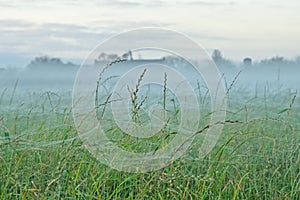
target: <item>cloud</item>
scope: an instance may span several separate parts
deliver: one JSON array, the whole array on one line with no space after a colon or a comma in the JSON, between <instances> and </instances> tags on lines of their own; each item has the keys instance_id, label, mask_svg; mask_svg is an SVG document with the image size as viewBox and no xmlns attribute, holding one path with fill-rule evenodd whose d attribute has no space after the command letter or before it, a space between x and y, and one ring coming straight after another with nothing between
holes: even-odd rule
<instances>
[{"instance_id":1,"label":"cloud","mask_svg":"<svg viewBox=\"0 0 300 200\"><path fill-rule=\"evenodd\" d=\"M158 23L150 21L126 21L126 20L114 22L109 20L103 21L93 21L88 25L57 23L49 23L37 24L22 20L0 20L1 37L0 40L0 54L7 54L24 56L29 57L35 55L46 54L50 56L62 57L71 60L78 59L84 59L92 49L93 49L101 42L125 30L129 30L144 27L158 27L169 28L173 26L173 23L164 23L162 22ZM222 37L217 35L199 34L191 32L189 36L202 39L211 40L231 40L231 38ZM163 41L165 36L162 35L160 39ZM99 26L95 26L95 24L100 24ZM125 43L121 45L127 45Z\"/></svg>"},{"instance_id":2,"label":"cloud","mask_svg":"<svg viewBox=\"0 0 300 200\"><path fill-rule=\"evenodd\" d=\"M0 8L12 8L16 7L16 6L9 3L1 2L0 3Z\"/></svg>"},{"instance_id":3,"label":"cloud","mask_svg":"<svg viewBox=\"0 0 300 200\"><path fill-rule=\"evenodd\" d=\"M53 46L53 42L58 41L62 47L70 45L69 47L73 47L76 46L74 41L72 45L69 42L78 40L78 46L85 46L86 42L82 43L80 41L86 39L92 40L101 37L107 36L107 34L94 33L89 31L89 27L80 25L65 24L57 23L53 23L37 24L16 20L0 20L1 36L0 40L0 44L2 47L10 48L8 47L14 48L20 45L32 45L32 49L37 46L40 46L44 44L48 44L43 49L49 49L49 47ZM15 29L18 28L18 30Z\"/></svg>"},{"instance_id":4,"label":"cloud","mask_svg":"<svg viewBox=\"0 0 300 200\"><path fill-rule=\"evenodd\" d=\"M110 32L114 34L117 33L121 32L125 30L129 30L138 28L147 27L154 27L169 28L176 25L172 22L163 22L144 20L140 21L134 20L124 20L120 18L118 21L110 19L104 20L96 20L91 22L91 24L93 24L91 28L98 29L106 32Z\"/></svg>"},{"instance_id":5,"label":"cloud","mask_svg":"<svg viewBox=\"0 0 300 200\"><path fill-rule=\"evenodd\" d=\"M36 24L19 20L0 20L0 28L1 32L0 43L0 55L12 55L8 57L10 58L14 57L18 58L31 57L30 59L37 55L46 54L51 56L55 56L77 61L85 58L88 54L97 44L110 36L110 33L94 32L90 31L89 27L79 25L52 23ZM11 63L7 63L7 59L1 59L0 65L19 64L19 59L11 59Z\"/></svg>"},{"instance_id":6,"label":"cloud","mask_svg":"<svg viewBox=\"0 0 300 200\"><path fill-rule=\"evenodd\" d=\"M201 5L202 6L230 6L238 4L234 1L227 2L213 1L178 1L172 2L159 0L149 1L136 1L118 0L106 0L103 2L100 3L103 4L121 7L130 7L147 6L145 7L152 6L164 6L177 4L189 6Z\"/></svg>"},{"instance_id":7,"label":"cloud","mask_svg":"<svg viewBox=\"0 0 300 200\"><path fill-rule=\"evenodd\" d=\"M196 38L200 40L205 39L205 40L218 41L232 41L241 40L238 38L234 38L229 36L225 36L220 34L205 32L201 33L195 32L188 32L187 35L193 39L194 38Z\"/></svg>"},{"instance_id":8,"label":"cloud","mask_svg":"<svg viewBox=\"0 0 300 200\"><path fill-rule=\"evenodd\" d=\"M161 6L165 4L166 3L160 0L144 1L136 1L118 0L106 0L98 3L103 4L112 6L121 7L131 8L138 7L146 7Z\"/></svg>"},{"instance_id":9,"label":"cloud","mask_svg":"<svg viewBox=\"0 0 300 200\"><path fill-rule=\"evenodd\" d=\"M140 2L127 1L117 0L113 0L111 1L106 1L105 4L111 5L124 7L124 6L128 7L132 7L144 5Z\"/></svg>"},{"instance_id":10,"label":"cloud","mask_svg":"<svg viewBox=\"0 0 300 200\"><path fill-rule=\"evenodd\" d=\"M226 2L208 1L191 1L189 2L178 2L181 4L193 6L195 5L204 6L232 6L238 4L234 1Z\"/></svg>"},{"instance_id":11,"label":"cloud","mask_svg":"<svg viewBox=\"0 0 300 200\"><path fill-rule=\"evenodd\" d=\"M21 28L34 26L33 25L32 23L21 20L13 20L7 19L5 20L0 20L0 26L1 30L9 28L17 28L15 27Z\"/></svg>"},{"instance_id":12,"label":"cloud","mask_svg":"<svg viewBox=\"0 0 300 200\"><path fill-rule=\"evenodd\" d=\"M102 27L97 27L90 25L84 25L60 23L44 23L42 24L34 23L22 20L0 20L0 28L1 32L0 43L0 58L6 57L10 59L1 59L0 66L12 64L13 65L24 66L29 63L30 59L38 55L46 55L64 58L79 63L88 56L89 52L95 48L99 43L121 32L125 29L131 29L143 26L153 27L154 26L158 27L159 25L150 21L139 22L129 21L119 21L116 23L109 21L102 22ZM98 24L95 20L92 24ZM170 24L164 23L164 27Z\"/></svg>"}]
</instances>

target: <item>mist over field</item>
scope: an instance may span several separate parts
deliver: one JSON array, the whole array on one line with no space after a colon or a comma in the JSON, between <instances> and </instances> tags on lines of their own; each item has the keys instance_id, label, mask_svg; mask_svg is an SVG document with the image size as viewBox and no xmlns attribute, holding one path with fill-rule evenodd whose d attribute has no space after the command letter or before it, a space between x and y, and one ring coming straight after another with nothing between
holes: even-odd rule
<instances>
[{"instance_id":1,"label":"mist over field","mask_svg":"<svg viewBox=\"0 0 300 200\"><path fill-rule=\"evenodd\" d=\"M300 59L289 60L278 56L256 62L246 63L248 61L234 62L224 58L219 50L214 50L218 55L212 59L215 63L223 77L225 86L229 87L234 80L233 88L249 90L249 92L260 91L267 87L273 89L285 89L300 90L300 81L299 77L300 71ZM20 90L61 91L68 91L72 90L77 73L81 65L69 62L65 63L58 58L52 58L44 56L35 58L26 66L22 68L1 68L0 73L0 86L2 90L15 87ZM158 57L155 59L140 59L129 60L125 62L114 64L110 75L120 77L127 71L139 65L155 64L168 65L182 73L192 82L200 81L202 85L206 85L201 76L193 71L193 66L181 59L171 56L166 58L162 57ZM109 60L104 60L97 63L104 66ZM164 74L159 72L156 74L152 74L152 76L161 76Z\"/></svg>"}]
</instances>

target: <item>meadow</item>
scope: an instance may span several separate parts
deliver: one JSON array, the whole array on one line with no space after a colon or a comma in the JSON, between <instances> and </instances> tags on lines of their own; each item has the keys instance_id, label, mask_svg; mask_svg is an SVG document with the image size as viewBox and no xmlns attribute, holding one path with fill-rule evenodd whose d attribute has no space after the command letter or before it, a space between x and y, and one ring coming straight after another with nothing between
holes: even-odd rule
<instances>
[{"instance_id":1,"label":"meadow","mask_svg":"<svg viewBox=\"0 0 300 200\"><path fill-rule=\"evenodd\" d=\"M231 89L228 96L227 120L232 121L225 124L222 134L213 150L204 158L198 158L197 153L197 139L193 144L188 152L180 159L160 170L144 173L131 173L118 171L100 163L87 150L78 136L73 121L71 102L71 92L19 92L14 89L3 89L0 98L0 199L282 199L293 200L300 199L300 100L295 92L288 89L274 89L266 87L259 93L250 93L242 88ZM207 125L209 116L204 114L200 124L200 129ZM208 104L203 95L199 106L206 108ZM123 145L130 145L128 138L124 138Z\"/></svg>"}]
</instances>

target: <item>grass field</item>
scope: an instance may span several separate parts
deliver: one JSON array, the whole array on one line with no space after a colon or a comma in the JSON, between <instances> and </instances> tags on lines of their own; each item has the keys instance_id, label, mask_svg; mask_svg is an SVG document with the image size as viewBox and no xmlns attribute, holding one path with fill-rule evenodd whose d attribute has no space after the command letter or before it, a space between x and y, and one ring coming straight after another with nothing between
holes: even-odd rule
<instances>
[{"instance_id":1,"label":"grass field","mask_svg":"<svg viewBox=\"0 0 300 200\"><path fill-rule=\"evenodd\" d=\"M296 200L300 198L300 99L292 92L288 90L267 90L256 95L247 93L243 90L230 92L228 99L227 119L240 122L226 124L219 140L213 151L203 159L198 158L196 150L192 146L190 151L183 158L160 170L147 173L128 173L114 170L98 162L84 147L78 136L73 124L71 105L71 93L34 92L21 94L10 90L4 90L0 98L0 199L181 199L285 199ZM207 119L203 119L202 127L207 125Z\"/></svg>"}]
</instances>

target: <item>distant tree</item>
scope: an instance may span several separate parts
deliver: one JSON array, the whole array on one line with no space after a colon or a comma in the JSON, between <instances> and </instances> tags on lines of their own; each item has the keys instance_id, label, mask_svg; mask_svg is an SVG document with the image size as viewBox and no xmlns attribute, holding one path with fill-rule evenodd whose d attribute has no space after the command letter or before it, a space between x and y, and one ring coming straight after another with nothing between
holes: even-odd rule
<instances>
[{"instance_id":1,"label":"distant tree","mask_svg":"<svg viewBox=\"0 0 300 200\"><path fill-rule=\"evenodd\" d=\"M248 57L247 57L243 59L243 64L246 66L251 66L252 64L252 59Z\"/></svg>"},{"instance_id":2,"label":"distant tree","mask_svg":"<svg viewBox=\"0 0 300 200\"><path fill-rule=\"evenodd\" d=\"M265 59L261 61L261 64L268 65L278 65L289 64L290 62L283 57L281 56L277 56L273 57L269 59Z\"/></svg>"},{"instance_id":3,"label":"distant tree","mask_svg":"<svg viewBox=\"0 0 300 200\"><path fill-rule=\"evenodd\" d=\"M101 53L98 57L94 62L97 63L105 61L112 61L117 59L120 57L116 54L111 53L113 54L111 54Z\"/></svg>"},{"instance_id":4,"label":"distant tree","mask_svg":"<svg viewBox=\"0 0 300 200\"><path fill-rule=\"evenodd\" d=\"M223 56L220 50L216 49L215 49L212 54L212 58L214 62L219 62L223 60Z\"/></svg>"},{"instance_id":5,"label":"distant tree","mask_svg":"<svg viewBox=\"0 0 300 200\"><path fill-rule=\"evenodd\" d=\"M63 63L61 59L59 58L51 57L53 58L46 56L39 56L41 57L37 57L32 60L27 67L30 69L58 69L65 68L71 65Z\"/></svg>"},{"instance_id":6,"label":"distant tree","mask_svg":"<svg viewBox=\"0 0 300 200\"><path fill-rule=\"evenodd\" d=\"M132 53L130 50L129 51L123 54L122 57L124 59L129 60L133 60Z\"/></svg>"},{"instance_id":7,"label":"distant tree","mask_svg":"<svg viewBox=\"0 0 300 200\"><path fill-rule=\"evenodd\" d=\"M223 57L223 56L220 50L216 49L215 49L212 54L212 58L214 62L215 62L218 67L220 67L233 68L234 66L234 64L229 60Z\"/></svg>"},{"instance_id":8,"label":"distant tree","mask_svg":"<svg viewBox=\"0 0 300 200\"><path fill-rule=\"evenodd\" d=\"M118 57L118 55L116 54L111 54L107 55L107 60L110 61L116 60Z\"/></svg>"},{"instance_id":9,"label":"distant tree","mask_svg":"<svg viewBox=\"0 0 300 200\"><path fill-rule=\"evenodd\" d=\"M31 62L32 65L39 64L63 64L63 63L60 58L50 58L47 56L40 56L42 57L37 57L32 61Z\"/></svg>"},{"instance_id":10,"label":"distant tree","mask_svg":"<svg viewBox=\"0 0 300 200\"><path fill-rule=\"evenodd\" d=\"M39 63L48 63L49 58L47 57L49 56L44 56L40 57L36 57L33 61L31 61L32 64Z\"/></svg>"},{"instance_id":11,"label":"distant tree","mask_svg":"<svg viewBox=\"0 0 300 200\"><path fill-rule=\"evenodd\" d=\"M62 63L61 59L57 58L51 58L49 62L49 63L54 64L62 64Z\"/></svg>"},{"instance_id":12,"label":"distant tree","mask_svg":"<svg viewBox=\"0 0 300 200\"><path fill-rule=\"evenodd\" d=\"M106 61L107 59L107 54L105 53L101 53L98 57L97 61Z\"/></svg>"}]
</instances>

